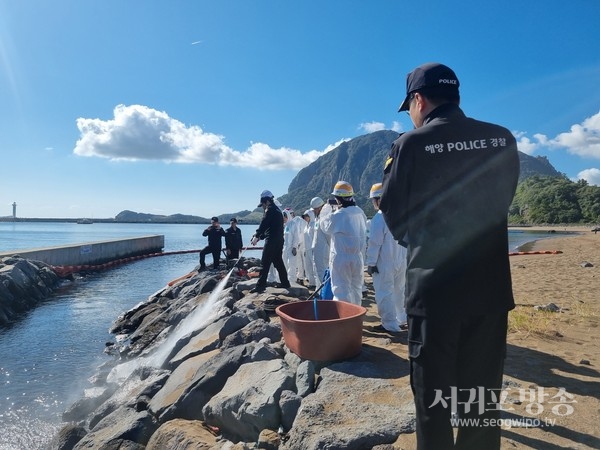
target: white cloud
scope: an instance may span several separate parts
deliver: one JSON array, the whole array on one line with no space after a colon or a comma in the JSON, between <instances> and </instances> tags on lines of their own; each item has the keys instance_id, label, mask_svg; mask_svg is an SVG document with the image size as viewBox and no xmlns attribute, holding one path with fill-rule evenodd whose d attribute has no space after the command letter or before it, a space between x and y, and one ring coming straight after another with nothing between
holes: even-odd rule
<instances>
[{"instance_id":1,"label":"white cloud","mask_svg":"<svg viewBox=\"0 0 600 450\"><path fill-rule=\"evenodd\" d=\"M592 116L585 119L582 124L576 124L571 127L569 132L561 133L555 138L549 141L549 144L554 147L559 147L566 148L569 153L583 157L600 159L600 112Z\"/></svg>"},{"instance_id":2,"label":"white cloud","mask_svg":"<svg viewBox=\"0 0 600 450\"><path fill-rule=\"evenodd\" d=\"M385 128L385 124L381 122L364 122L359 125L359 129L361 129L367 132L368 133L376 132L377 131L384 130Z\"/></svg>"},{"instance_id":3,"label":"white cloud","mask_svg":"<svg viewBox=\"0 0 600 450\"><path fill-rule=\"evenodd\" d=\"M397 132L400 133L404 131L403 129L403 125L399 122L397 121L393 121L392 124L392 130Z\"/></svg>"},{"instance_id":4,"label":"white cloud","mask_svg":"<svg viewBox=\"0 0 600 450\"><path fill-rule=\"evenodd\" d=\"M359 130L363 130L370 133L383 130L388 129L385 123L373 121L374 122L365 122L361 123L358 127ZM403 127L401 123L397 121L393 121L390 129L397 132L403 132Z\"/></svg>"},{"instance_id":5,"label":"white cloud","mask_svg":"<svg viewBox=\"0 0 600 450\"><path fill-rule=\"evenodd\" d=\"M534 134L535 141L526 137L525 133L519 132L514 133L518 141L519 150L525 153L531 154L541 147L546 147L558 149L564 149L571 154L586 158L600 159L600 112L586 119L580 124L571 125L570 131L558 134L555 138L550 139L546 136L542 134Z\"/></svg>"},{"instance_id":6,"label":"white cloud","mask_svg":"<svg viewBox=\"0 0 600 450\"><path fill-rule=\"evenodd\" d=\"M206 132L197 126L188 126L160 111L141 105L117 105L114 110L114 119L109 120L78 118L76 122L80 133L80 138L75 145L74 152L78 156L100 157L116 160L136 161L141 160L159 160L169 162L226 165L245 167L253 167L266 170L297 169L303 168L347 139L342 140L329 146L323 151L313 150L306 152L284 147L275 149L264 143L253 143L246 151L237 151L226 145L222 136Z\"/></svg>"},{"instance_id":7,"label":"white cloud","mask_svg":"<svg viewBox=\"0 0 600 450\"><path fill-rule=\"evenodd\" d=\"M517 141L518 149L522 152L526 154L531 155L540 147L540 142L534 142L524 135L526 134L522 132L515 132L513 133Z\"/></svg>"},{"instance_id":8,"label":"white cloud","mask_svg":"<svg viewBox=\"0 0 600 450\"><path fill-rule=\"evenodd\" d=\"M586 169L578 173L577 179L582 179L587 180L588 184L593 185L600 186L600 169L594 168L589 168L591 169Z\"/></svg>"}]
</instances>

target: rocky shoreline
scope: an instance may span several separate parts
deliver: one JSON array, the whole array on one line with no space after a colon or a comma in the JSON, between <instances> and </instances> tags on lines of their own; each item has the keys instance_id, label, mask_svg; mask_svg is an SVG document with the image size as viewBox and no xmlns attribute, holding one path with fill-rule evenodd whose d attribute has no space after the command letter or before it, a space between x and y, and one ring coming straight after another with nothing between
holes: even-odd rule
<instances>
[{"instance_id":1,"label":"rocky shoreline","mask_svg":"<svg viewBox=\"0 0 600 450\"><path fill-rule=\"evenodd\" d=\"M33 308L42 301L50 296L61 280L56 273L45 263L38 261L28 260L16 255L8 257L0 258L0 327L14 321L21 314Z\"/></svg>"},{"instance_id":2,"label":"rocky shoreline","mask_svg":"<svg viewBox=\"0 0 600 450\"><path fill-rule=\"evenodd\" d=\"M383 346L364 345L359 356L342 362L315 362L302 359L288 350L283 341L279 319L274 313L274 305L306 298L310 291L295 283L290 290L268 288L263 294L249 294L256 281L240 274L259 266L258 260L248 259L228 277L226 272L193 272L159 291L118 318L110 330L115 336L115 342L107 343L107 350L115 358L100 367L82 398L65 411L63 418L66 423L47 448L56 449L117 448L122 449L316 449L391 448L400 434L414 432L414 408L410 388L406 382L408 362L385 348L385 338L381 338Z\"/></svg>"}]
</instances>

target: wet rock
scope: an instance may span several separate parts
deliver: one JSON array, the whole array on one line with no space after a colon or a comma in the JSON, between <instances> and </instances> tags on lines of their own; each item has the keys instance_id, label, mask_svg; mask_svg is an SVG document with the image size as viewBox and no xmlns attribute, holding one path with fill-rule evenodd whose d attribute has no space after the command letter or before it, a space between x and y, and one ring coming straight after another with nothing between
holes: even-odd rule
<instances>
[{"instance_id":1,"label":"wet rock","mask_svg":"<svg viewBox=\"0 0 600 450\"><path fill-rule=\"evenodd\" d=\"M84 427L76 424L70 423L61 428L57 435L55 435L46 448L49 450L71 450L87 433Z\"/></svg>"},{"instance_id":2,"label":"wet rock","mask_svg":"<svg viewBox=\"0 0 600 450\"><path fill-rule=\"evenodd\" d=\"M30 310L43 300L50 296L54 290L60 283L60 279L47 264L39 261L28 260L17 255L0 259L0 326L8 323L16 319L20 313Z\"/></svg>"},{"instance_id":3,"label":"wet rock","mask_svg":"<svg viewBox=\"0 0 600 450\"><path fill-rule=\"evenodd\" d=\"M219 335L219 339L223 340L231 334L241 329L250 323L250 320L247 315L240 311L238 311L230 315L223 323L220 330Z\"/></svg>"},{"instance_id":4,"label":"wet rock","mask_svg":"<svg viewBox=\"0 0 600 450\"><path fill-rule=\"evenodd\" d=\"M174 370L164 387L154 396L149 406L153 414L160 418L161 422L175 418L194 419L203 419L201 410L207 402L222 389L228 378L236 372L240 365L250 360L250 356L256 344L247 344L247 345L199 355L186 360Z\"/></svg>"},{"instance_id":5,"label":"wet rock","mask_svg":"<svg viewBox=\"0 0 600 450\"><path fill-rule=\"evenodd\" d=\"M579 265L584 268L594 267L595 266L591 263L587 261L584 261Z\"/></svg>"},{"instance_id":6,"label":"wet rock","mask_svg":"<svg viewBox=\"0 0 600 450\"><path fill-rule=\"evenodd\" d=\"M152 397L164 384L171 372L164 370L153 370L149 368L141 368L134 371L118 388L112 395L97 408L93 412L89 421L89 427L92 428L105 417L122 406L126 406L141 411L148 408L140 408L138 404L139 397ZM145 372L151 372L150 374Z\"/></svg>"},{"instance_id":7,"label":"wet rock","mask_svg":"<svg viewBox=\"0 0 600 450\"><path fill-rule=\"evenodd\" d=\"M138 412L133 408L123 406L114 411L97 423L87 435L82 438L74 448L76 450L89 449L87 448L143 449L153 433L158 427L154 418L146 411Z\"/></svg>"},{"instance_id":8,"label":"wet rock","mask_svg":"<svg viewBox=\"0 0 600 450\"><path fill-rule=\"evenodd\" d=\"M88 395L78 400L69 407L62 415L62 420L66 422L77 422L86 419L90 414L110 397L118 387L117 385L106 385L93 389L87 389Z\"/></svg>"}]
</instances>

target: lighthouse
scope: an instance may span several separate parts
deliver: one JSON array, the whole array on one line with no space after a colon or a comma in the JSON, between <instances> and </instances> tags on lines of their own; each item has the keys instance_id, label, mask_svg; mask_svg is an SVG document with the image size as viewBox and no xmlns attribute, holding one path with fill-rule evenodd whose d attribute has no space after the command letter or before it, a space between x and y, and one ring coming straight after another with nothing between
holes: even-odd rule
<instances>
[{"instance_id":1,"label":"lighthouse","mask_svg":"<svg viewBox=\"0 0 600 450\"><path fill-rule=\"evenodd\" d=\"M17 206L16 202L13 202L12 207L13 214L12 212L13 219L16 219L17 215L16 217L16 210Z\"/></svg>"}]
</instances>

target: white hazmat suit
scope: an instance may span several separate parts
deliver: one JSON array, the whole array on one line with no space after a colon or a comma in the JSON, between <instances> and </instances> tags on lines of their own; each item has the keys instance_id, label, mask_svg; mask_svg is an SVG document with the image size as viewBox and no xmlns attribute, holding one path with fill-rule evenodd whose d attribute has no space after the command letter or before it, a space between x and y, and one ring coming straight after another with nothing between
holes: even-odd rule
<instances>
[{"instance_id":1,"label":"white hazmat suit","mask_svg":"<svg viewBox=\"0 0 600 450\"><path fill-rule=\"evenodd\" d=\"M298 279L300 254L302 250L303 238L301 227L305 222L302 218L293 216L290 212L284 210L283 213L287 220L284 226L284 236L283 259L286 266L289 282L294 282Z\"/></svg>"},{"instance_id":2,"label":"white hazmat suit","mask_svg":"<svg viewBox=\"0 0 600 450\"><path fill-rule=\"evenodd\" d=\"M331 245L329 265L331 274L331 283L334 299L348 302L361 306L364 275L364 263L363 254L366 243L366 217L362 209L357 206L347 206L337 210L332 214L321 217L321 229L331 237Z\"/></svg>"},{"instance_id":3,"label":"white hazmat suit","mask_svg":"<svg viewBox=\"0 0 600 450\"><path fill-rule=\"evenodd\" d=\"M382 214L379 210L371 220L368 244L366 252L366 266L377 266L378 271L372 274L376 302L382 325L386 330L394 332L400 331L400 325L404 325L407 321L404 305L404 299L406 263L406 249L398 244L394 239L385 222Z\"/></svg>"},{"instance_id":4,"label":"white hazmat suit","mask_svg":"<svg viewBox=\"0 0 600 450\"><path fill-rule=\"evenodd\" d=\"M310 209L305 212L310 218L310 221L306 223L304 230L304 264L305 276L308 281L309 286L317 287L321 281L316 275L314 268L314 262L312 245L314 238L315 230L314 226L315 218L314 211Z\"/></svg>"},{"instance_id":5,"label":"white hazmat suit","mask_svg":"<svg viewBox=\"0 0 600 450\"><path fill-rule=\"evenodd\" d=\"M330 236L323 231L321 224L322 218L332 213L331 206L326 204L323 207L318 217L315 217L314 221L314 234L312 246L313 264L315 275L319 282L315 286L320 285L324 280L325 271L329 267L330 249Z\"/></svg>"}]
</instances>

